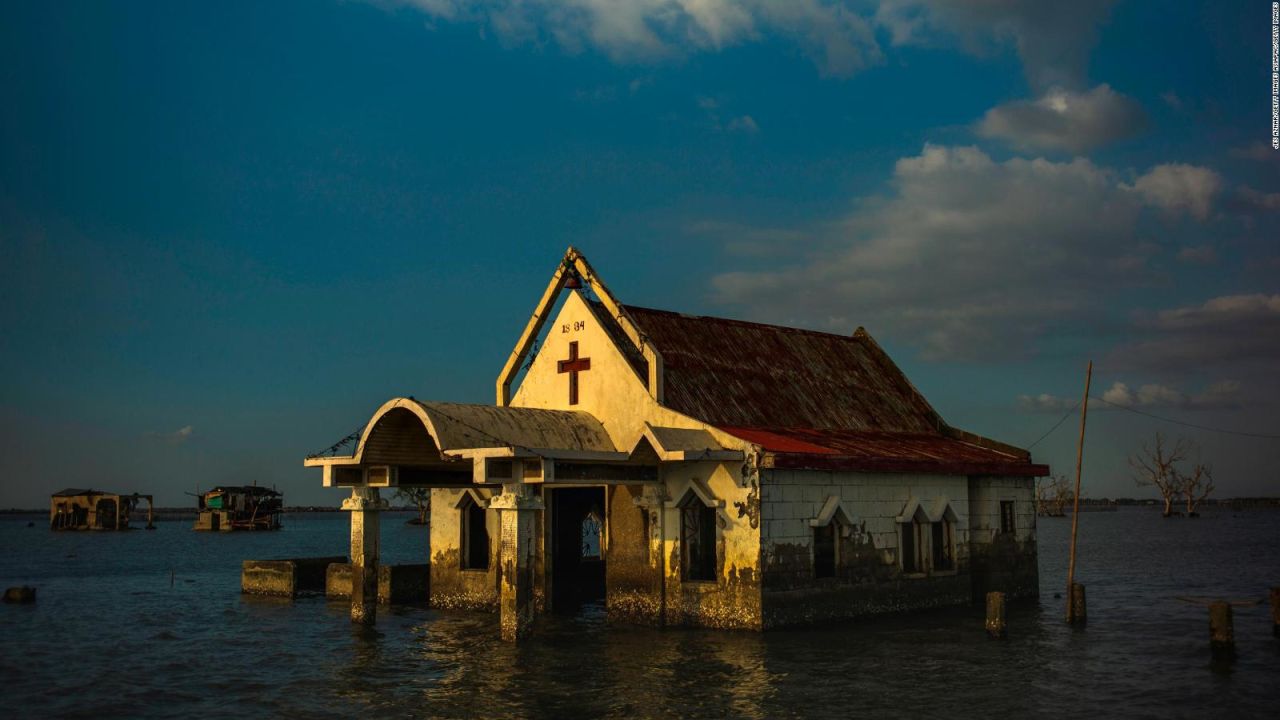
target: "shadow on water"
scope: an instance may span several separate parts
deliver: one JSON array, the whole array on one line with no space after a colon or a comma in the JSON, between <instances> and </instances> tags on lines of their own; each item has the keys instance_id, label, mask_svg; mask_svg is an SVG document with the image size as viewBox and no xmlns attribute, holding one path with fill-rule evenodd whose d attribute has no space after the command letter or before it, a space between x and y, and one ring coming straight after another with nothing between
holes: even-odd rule
<instances>
[{"instance_id":1,"label":"shadow on water","mask_svg":"<svg viewBox=\"0 0 1280 720\"><path fill-rule=\"evenodd\" d=\"M1042 600L1010 603L1006 640L986 638L981 607L966 607L762 633L650 628L609 624L600 605L586 605L578 615L539 617L532 640L516 646L498 641L495 615L382 606L374 630L351 625L348 604L312 596L293 601L238 594L241 559L342 554L347 540L345 517L335 514L290 516L285 532L214 537L190 532L186 523L162 523L159 532L69 536L25 528L25 520L0 519L0 580L39 586L37 605L0 607L0 670L2 715L91 716L229 715L511 717L1017 717L1085 714L1134 717L1269 716L1280 666L1280 639L1272 638L1267 605L1236 608L1237 657L1230 663L1210 658L1206 610L1175 600L1178 595L1254 598L1280 582L1280 513L1207 513L1199 521L1165 521L1141 510L1083 515L1080 579L1089 586L1089 625L1069 628L1063 620L1066 523L1040 521ZM426 536L412 526L384 523L383 550L388 562L421 562Z\"/></svg>"}]
</instances>

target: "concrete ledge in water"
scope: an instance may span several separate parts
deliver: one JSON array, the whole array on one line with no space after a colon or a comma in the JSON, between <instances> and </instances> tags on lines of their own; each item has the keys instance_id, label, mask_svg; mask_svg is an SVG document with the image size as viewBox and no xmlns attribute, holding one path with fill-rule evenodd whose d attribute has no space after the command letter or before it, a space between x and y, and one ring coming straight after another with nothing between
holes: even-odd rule
<instances>
[{"instance_id":1,"label":"concrete ledge in water","mask_svg":"<svg viewBox=\"0 0 1280 720\"><path fill-rule=\"evenodd\" d=\"M245 560L242 564L242 593L292 597L301 592L324 592L326 571L331 564L348 562L345 556L332 556L334 557L303 558L280 560Z\"/></svg>"},{"instance_id":2,"label":"concrete ledge in water","mask_svg":"<svg viewBox=\"0 0 1280 720\"><path fill-rule=\"evenodd\" d=\"M429 599L429 588L430 568L429 564L409 564L405 565L378 565L378 602L382 604L408 604L427 603ZM326 575L325 588L326 596L332 598L349 598L352 590L351 566L348 562L329 564Z\"/></svg>"}]
</instances>

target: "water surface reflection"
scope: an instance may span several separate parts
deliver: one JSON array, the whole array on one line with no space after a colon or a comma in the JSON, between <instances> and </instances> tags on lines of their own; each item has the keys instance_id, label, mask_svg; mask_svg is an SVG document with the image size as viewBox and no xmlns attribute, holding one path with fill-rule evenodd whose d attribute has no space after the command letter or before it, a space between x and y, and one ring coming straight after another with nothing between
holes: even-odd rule
<instances>
[{"instance_id":1,"label":"water surface reflection","mask_svg":"<svg viewBox=\"0 0 1280 720\"><path fill-rule=\"evenodd\" d=\"M222 537L193 533L173 522L155 532L72 536L25 528L25 520L0 519L0 577L6 585L27 582L41 587L36 606L0 608L0 676L6 689L0 699L3 715L98 716L227 715L513 717L964 717L1098 714L1132 717L1271 716L1280 669L1280 642L1271 637L1266 605L1236 608L1239 660L1226 668L1210 665L1205 609L1176 601L1178 594L1257 598L1280 579L1280 513L1207 513L1199 522L1163 522L1156 513L1124 512L1082 515L1082 579L1089 584L1090 625L1075 631L1061 622L1062 602L1053 598L1064 574L1065 523L1041 521L1042 601L1011 606L1007 641L987 640L980 608L965 608L760 634L610 625L597 607L574 617L542 617L531 642L515 646L498 641L494 616L410 608L382 609L376 631L352 627L345 604L312 597L293 602L239 596L238 569L241 558L341 554L346 538L342 515L291 516L281 533ZM391 561L411 561L426 550L422 530L386 523L383 546Z\"/></svg>"}]
</instances>

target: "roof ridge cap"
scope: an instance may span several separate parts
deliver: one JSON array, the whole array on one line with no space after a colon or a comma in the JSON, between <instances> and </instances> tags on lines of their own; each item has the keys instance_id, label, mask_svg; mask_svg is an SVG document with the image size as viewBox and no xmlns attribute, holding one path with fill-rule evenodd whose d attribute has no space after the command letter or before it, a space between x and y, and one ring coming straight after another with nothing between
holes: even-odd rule
<instances>
[{"instance_id":1,"label":"roof ridge cap","mask_svg":"<svg viewBox=\"0 0 1280 720\"><path fill-rule=\"evenodd\" d=\"M659 313L679 316L692 319L707 320L732 324L773 329L789 332L835 338L845 340L862 340L864 336L869 337L861 326L852 334L848 335L832 332L800 327L710 315L702 315L671 310L626 304L620 304L628 310L637 310L642 312ZM861 337L857 331L862 331Z\"/></svg>"}]
</instances>

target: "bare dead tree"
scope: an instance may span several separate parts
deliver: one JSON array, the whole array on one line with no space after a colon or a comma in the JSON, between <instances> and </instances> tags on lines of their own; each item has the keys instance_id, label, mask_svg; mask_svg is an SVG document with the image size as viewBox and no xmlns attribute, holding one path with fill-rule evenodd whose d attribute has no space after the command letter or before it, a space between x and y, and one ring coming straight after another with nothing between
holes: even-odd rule
<instances>
[{"instance_id":1,"label":"bare dead tree","mask_svg":"<svg viewBox=\"0 0 1280 720\"><path fill-rule=\"evenodd\" d=\"M1206 499L1215 488L1211 467L1197 462L1189 474L1178 473L1180 491L1186 501L1186 512L1188 517L1198 516L1196 510L1202 501Z\"/></svg>"},{"instance_id":2,"label":"bare dead tree","mask_svg":"<svg viewBox=\"0 0 1280 720\"><path fill-rule=\"evenodd\" d=\"M399 487L396 492L396 496L408 502L412 502L416 505L418 513L417 525L427 525L427 515L430 509L431 489L420 487Z\"/></svg>"},{"instance_id":3,"label":"bare dead tree","mask_svg":"<svg viewBox=\"0 0 1280 720\"><path fill-rule=\"evenodd\" d=\"M1053 494L1052 508L1056 516L1061 516L1065 515L1065 509L1067 505L1071 500L1073 491L1072 486L1065 475L1060 475L1055 478L1053 485Z\"/></svg>"},{"instance_id":4,"label":"bare dead tree","mask_svg":"<svg viewBox=\"0 0 1280 720\"><path fill-rule=\"evenodd\" d=\"M1184 438L1178 438L1172 447L1167 447L1161 434L1157 432L1153 446L1143 445L1142 451L1130 457L1129 462L1137 486L1154 486L1162 496L1164 503L1163 516L1168 517L1173 514L1173 501L1182 491L1182 484L1176 465L1186 458L1191 449L1190 443Z\"/></svg>"},{"instance_id":5,"label":"bare dead tree","mask_svg":"<svg viewBox=\"0 0 1280 720\"><path fill-rule=\"evenodd\" d=\"M1036 484L1036 502L1037 512L1039 516L1059 517L1065 514L1065 508L1071 497L1071 485L1063 474L1048 478L1040 478Z\"/></svg>"}]
</instances>

